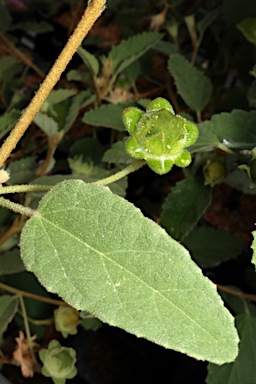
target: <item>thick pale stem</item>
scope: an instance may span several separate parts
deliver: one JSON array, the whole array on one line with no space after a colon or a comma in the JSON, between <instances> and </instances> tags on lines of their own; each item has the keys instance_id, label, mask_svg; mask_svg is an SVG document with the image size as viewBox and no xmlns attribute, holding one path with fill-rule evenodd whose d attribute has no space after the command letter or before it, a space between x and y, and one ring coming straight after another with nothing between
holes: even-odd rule
<instances>
[{"instance_id":1,"label":"thick pale stem","mask_svg":"<svg viewBox=\"0 0 256 384\"><path fill-rule=\"evenodd\" d=\"M4 163L6 159L7 159L30 124L46 98L59 79L64 70L84 38L103 11L105 6L106 0L95 0L89 2L80 22L61 53L39 89L14 128L0 150L0 168Z\"/></svg>"}]
</instances>

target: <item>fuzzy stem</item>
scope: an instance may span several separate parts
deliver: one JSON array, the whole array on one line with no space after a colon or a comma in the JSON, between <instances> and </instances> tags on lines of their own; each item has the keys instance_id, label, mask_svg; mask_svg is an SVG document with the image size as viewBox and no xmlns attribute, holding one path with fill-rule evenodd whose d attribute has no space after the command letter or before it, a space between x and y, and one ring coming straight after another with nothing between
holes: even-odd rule
<instances>
[{"instance_id":1,"label":"fuzzy stem","mask_svg":"<svg viewBox=\"0 0 256 384\"><path fill-rule=\"evenodd\" d=\"M2 197L0 197L0 206L1 206L17 213L30 217L35 216L33 215L37 214L37 211L32 209L28 207L25 207L20 204L14 203Z\"/></svg>"},{"instance_id":2,"label":"fuzzy stem","mask_svg":"<svg viewBox=\"0 0 256 384\"><path fill-rule=\"evenodd\" d=\"M102 185L107 185L111 183L115 182L120 179L137 170L146 164L146 162L142 160L135 160L135 161L122 170L106 178L91 183L91 184Z\"/></svg>"},{"instance_id":3,"label":"fuzzy stem","mask_svg":"<svg viewBox=\"0 0 256 384\"><path fill-rule=\"evenodd\" d=\"M22 52L17 48L15 46L3 33L0 33L0 37L9 49L12 55L13 53L14 57L16 57L22 62L26 65L31 68L42 78L44 78L44 74L28 57Z\"/></svg>"},{"instance_id":4,"label":"fuzzy stem","mask_svg":"<svg viewBox=\"0 0 256 384\"><path fill-rule=\"evenodd\" d=\"M70 305L63 301L40 296L39 295L24 291L18 289L7 285L1 282L0 283L0 289L16 294L20 296L26 297L32 299L43 302L53 305L58 306L69 306L70 308Z\"/></svg>"},{"instance_id":5,"label":"fuzzy stem","mask_svg":"<svg viewBox=\"0 0 256 384\"><path fill-rule=\"evenodd\" d=\"M80 22L61 53L35 95L7 139L3 144L0 150L0 168L4 163L6 159L7 159L30 124L46 98L59 79L64 70L84 38L90 30L103 11L105 6L106 0L95 0L89 2Z\"/></svg>"},{"instance_id":6,"label":"fuzzy stem","mask_svg":"<svg viewBox=\"0 0 256 384\"><path fill-rule=\"evenodd\" d=\"M1 187L0 190L0 195L3 194L18 193L27 192L25 193L34 192L46 192L50 190L53 186L51 185L40 185L32 184L30 185L22 184L20 185L16 185Z\"/></svg>"},{"instance_id":7,"label":"fuzzy stem","mask_svg":"<svg viewBox=\"0 0 256 384\"><path fill-rule=\"evenodd\" d=\"M24 301L22 296L19 296L19 299L22 313L24 324L24 325L26 336L28 342L30 353L35 367L37 365L37 361L35 355L32 342L30 330L28 320L25 306Z\"/></svg>"}]
</instances>

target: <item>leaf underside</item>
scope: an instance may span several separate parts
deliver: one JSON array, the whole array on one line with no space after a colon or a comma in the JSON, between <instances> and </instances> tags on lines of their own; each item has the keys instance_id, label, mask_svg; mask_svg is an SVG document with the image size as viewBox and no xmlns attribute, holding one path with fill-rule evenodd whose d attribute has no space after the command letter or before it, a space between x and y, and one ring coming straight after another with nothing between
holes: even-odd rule
<instances>
[{"instance_id":1,"label":"leaf underside","mask_svg":"<svg viewBox=\"0 0 256 384\"><path fill-rule=\"evenodd\" d=\"M234 360L237 354L238 337L234 324L233 318L224 306L213 283L203 276L201 271L191 259L187 250L174 240L170 238L162 228L152 221L144 217L140 211L127 201L111 193L108 188L85 183L79 180L63 182L54 187L40 202L38 213L27 222L21 235L21 251L23 260L28 270L36 274L41 283L51 292L56 293L75 308L88 311L103 321L161 345L187 354L198 359L206 360L220 364Z\"/></svg>"}]
</instances>

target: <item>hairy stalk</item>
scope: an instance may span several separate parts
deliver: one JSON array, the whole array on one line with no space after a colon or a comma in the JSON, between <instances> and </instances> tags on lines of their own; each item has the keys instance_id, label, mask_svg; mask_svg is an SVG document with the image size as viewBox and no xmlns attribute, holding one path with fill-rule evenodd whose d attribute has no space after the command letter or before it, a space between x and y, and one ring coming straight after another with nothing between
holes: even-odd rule
<instances>
[{"instance_id":1,"label":"hairy stalk","mask_svg":"<svg viewBox=\"0 0 256 384\"><path fill-rule=\"evenodd\" d=\"M120 179L137 170L146 164L147 163L143 160L135 160L135 161L122 170L120 171L115 174L103 179L91 183L91 184L102 185L107 185L111 183L115 182Z\"/></svg>"},{"instance_id":2,"label":"hairy stalk","mask_svg":"<svg viewBox=\"0 0 256 384\"><path fill-rule=\"evenodd\" d=\"M35 216L33 215L37 214L37 211L27 207L24 207L23 205L16 203L11 202L11 201L6 199L2 197L0 197L0 206L1 206L8 209L16 213L21 213L19 214L24 215L30 217Z\"/></svg>"},{"instance_id":3,"label":"hairy stalk","mask_svg":"<svg viewBox=\"0 0 256 384\"><path fill-rule=\"evenodd\" d=\"M7 159L30 124L46 98L59 79L64 70L84 38L88 33L95 22L104 10L106 0L95 0L89 2L80 22L61 53L35 95L7 139L3 144L0 150L0 168L4 163L6 159Z\"/></svg>"},{"instance_id":4,"label":"hairy stalk","mask_svg":"<svg viewBox=\"0 0 256 384\"><path fill-rule=\"evenodd\" d=\"M53 186L51 185L40 185L32 184L30 185L22 184L20 185L16 185L1 187L0 190L0 195L3 194L18 193L27 192L25 193L34 192L46 192L50 190Z\"/></svg>"},{"instance_id":5,"label":"hairy stalk","mask_svg":"<svg viewBox=\"0 0 256 384\"><path fill-rule=\"evenodd\" d=\"M70 306L70 305L63 301L49 298L37 295L29 292L23 291L7 285L1 282L0 283L0 289L16 294L20 296L26 297L32 299L50 304L58 306Z\"/></svg>"},{"instance_id":6,"label":"hairy stalk","mask_svg":"<svg viewBox=\"0 0 256 384\"><path fill-rule=\"evenodd\" d=\"M35 367L37 366L37 362L34 351L33 347L33 343L31 337L30 329L28 321L27 314L23 298L21 295L19 297L20 305L22 313L24 324L25 331L27 340L28 342L29 348L33 363Z\"/></svg>"},{"instance_id":7,"label":"hairy stalk","mask_svg":"<svg viewBox=\"0 0 256 384\"><path fill-rule=\"evenodd\" d=\"M5 44L8 48L11 54L22 62L27 66L31 68L42 78L44 78L44 74L28 57L22 52L17 48L15 46L3 33L0 33L0 38Z\"/></svg>"}]
</instances>

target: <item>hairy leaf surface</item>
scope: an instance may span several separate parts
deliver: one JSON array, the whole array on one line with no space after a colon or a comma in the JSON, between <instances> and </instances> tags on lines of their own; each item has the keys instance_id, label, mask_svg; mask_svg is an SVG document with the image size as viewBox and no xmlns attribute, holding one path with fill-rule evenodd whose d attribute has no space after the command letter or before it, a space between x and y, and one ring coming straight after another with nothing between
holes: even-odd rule
<instances>
[{"instance_id":1,"label":"hairy leaf surface","mask_svg":"<svg viewBox=\"0 0 256 384\"><path fill-rule=\"evenodd\" d=\"M187 250L169 236L160 226L143 216L141 212L129 202L112 194L108 188L76 181L64 181L54 187L42 200L38 209L38 213L27 222L21 235L21 247L22 257L27 269L35 274L48 291L56 293L75 308L88 311L103 321L123 329L140 337L146 338L165 347L177 350L199 359L207 360L220 364L234 360L237 354L238 336L231 316L221 300L213 283L203 276L201 271L191 259Z\"/></svg>"}]
</instances>

